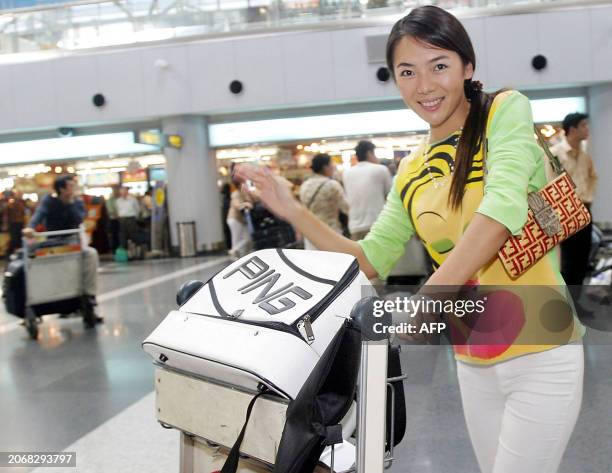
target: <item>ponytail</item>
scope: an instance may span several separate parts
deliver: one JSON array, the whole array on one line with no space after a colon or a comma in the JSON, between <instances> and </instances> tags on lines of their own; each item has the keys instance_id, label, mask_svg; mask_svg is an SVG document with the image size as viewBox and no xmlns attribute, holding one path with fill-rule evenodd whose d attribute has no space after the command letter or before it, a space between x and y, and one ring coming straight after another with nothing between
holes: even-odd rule
<instances>
[{"instance_id":1,"label":"ponytail","mask_svg":"<svg viewBox=\"0 0 612 473\"><path fill-rule=\"evenodd\" d=\"M482 91L482 83L468 79L464 83L464 89L466 97L471 104L470 110L463 127L462 133L458 143L455 158L455 167L451 183L449 194L449 205L453 210L457 210L461 205L469 175L472 167L474 155L478 153L487 123L488 112L494 97L504 90L504 88L492 94L486 93Z\"/></svg>"}]
</instances>

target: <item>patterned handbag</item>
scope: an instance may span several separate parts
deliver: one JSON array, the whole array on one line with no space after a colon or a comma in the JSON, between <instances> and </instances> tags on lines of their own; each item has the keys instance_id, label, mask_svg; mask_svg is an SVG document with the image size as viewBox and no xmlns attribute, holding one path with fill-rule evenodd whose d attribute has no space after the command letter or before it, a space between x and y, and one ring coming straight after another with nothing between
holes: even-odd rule
<instances>
[{"instance_id":1,"label":"patterned handbag","mask_svg":"<svg viewBox=\"0 0 612 473\"><path fill-rule=\"evenodd\" d=\"M535 124L534 129L540 144L547 156L556 177L537 192L528 193L528 213L527 220L519 236L511 235L498 252L498 257L508 274L514 279L519 277L557 245L589 224L591 220L591 215L586 207L576 194L575 185L568 173L564 170L557 157L553 155Z\"/></svg>"}]
</instances>

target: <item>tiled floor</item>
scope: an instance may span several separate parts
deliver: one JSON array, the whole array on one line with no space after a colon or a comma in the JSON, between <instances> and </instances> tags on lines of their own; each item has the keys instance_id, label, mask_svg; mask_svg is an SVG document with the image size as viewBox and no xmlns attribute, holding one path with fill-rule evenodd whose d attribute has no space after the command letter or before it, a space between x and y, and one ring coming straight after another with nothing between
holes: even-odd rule
<instances>
[{"instance_id":1,"label":"tiled floor","mask_svg":"<svg viewBox=\"0 0 612 473\"><path fill-rule=\"evenodd\" d=\"M175 305L176 290L186 279L206 279L220 268L219 258L209 259L162 260L129 265L127 270L117 265L104 266L99 275L100 299L99 313L105 317L106 323L92 331L84 330L81 319L58 320L55 316L46 317L40 328L41 334L38 341L29 340L22 327L0 335L0 446L2 451L62 450L148 394L153 391L153 366L140 347L140 343ZM201 269L190 274L184 274L157 284L116 297L104 297L110 293L129 290L129 286L180 271L188 271L195 266ZM0 324L13 324L5 314ZM208 267L201 268L203 263L209 263Z\"/></svg>"},{"instance_id":2,"label":"tiled floor","mask_svg":"<svg viewBox=\"0 0 612 473\"><path fill-rule=\"evenodd\" d=\"M94 331L85 331L79 319L60 320L49 316L41 327L41 339L36 342L30 340L21 326L4 332L1 327L14 327L15 319L5 314L0 314L0 451L76 449L79 467L70 471L107 473L117 471L157 473L178 471L178 435L160 428L154 420L153 403L153 366L140 347L140 343L174 305L176 290L187 279L206 279L225 263L214 258L191 259L145 262L124 266L112 264L101 267L100 276L100 313L106 317L106 323ZM477 473L478 469L463 420L453 357L448 347L403 347L402 360L408 379L405 385L408 409L408 425L406 435L396 451L397 460L388 472L397 473ZM590 330L585 341L585 391L582 411L559 473L611 473L610 448L612 444L612 343L608 343L610 334ZM12 468L5 470L14 473L20 470Z\"/></svg>"}]
</instances>

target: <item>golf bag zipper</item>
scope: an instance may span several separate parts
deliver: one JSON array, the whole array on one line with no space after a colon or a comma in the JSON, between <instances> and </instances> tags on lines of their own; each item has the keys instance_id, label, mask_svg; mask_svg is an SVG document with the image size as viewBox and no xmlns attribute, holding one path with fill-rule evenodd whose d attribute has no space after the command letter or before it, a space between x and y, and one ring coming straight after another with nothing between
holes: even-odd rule
<instances>
[{"instance_id":1,"label":"golf bag zipper","mask_svg":"<svg viewBox=\"0 0 612 473\"><path fill-rule=\"evenodd\" d=\"M325 310L331 303L339 293L341 293L352 283L359 273L359 266L357 260L353 262L343 277L330 293L326 296L302 318L292 324L296 327L301 336L307 343L312 344L315 340L314 334L312 328L312 324Z\"/></svg>"},{"instance_id":2,"label":"golf bag zipper","mask_svg":"<svg viewBox=\"0 0 612 473\"><path fill-rule=\"evenodd\" d=\"M315 338L311 322L310 317L311 316L307 315L300 319L297 324L296 327L303 339L310 345L315 341Z\"/></svg>"}]
</instances>

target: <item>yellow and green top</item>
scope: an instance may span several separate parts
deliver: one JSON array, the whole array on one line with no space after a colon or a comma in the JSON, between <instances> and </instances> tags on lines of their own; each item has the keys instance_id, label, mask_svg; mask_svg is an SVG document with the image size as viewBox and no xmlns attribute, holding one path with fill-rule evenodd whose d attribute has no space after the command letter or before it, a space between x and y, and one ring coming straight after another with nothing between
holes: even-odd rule
<instances>
[{"instance_id":1,"label":"yellow and green top","mask_svg":"<svg viewBox=\"0 0 612 473\"><path fill-rule=\"evenodd\" d=\"M402 161L383 210L366 238L359 242L366 256L381 278L385 279L405 250L406 242L416 233L430 255L435 270L443 263L461 237L476 212L498 221L513 234L519 234L527 219L527 194L546 185L545 155L534 139L532 114L529 100L516 90L499 93L492 104L487 126L488 151L485 177L482 148L474 155L461 206L455 211L447 204L456 149L461 131L457 131L441 141L421 147ZM558 254L555 248L517 279L511 279L498 259L494 258L471 278L471 284L502 287L506 297L497 298L504 307L488 312L486 318L498 317L497 326L504 327L506 343L473 342L454 345L457 359L474 363L491 364L525 354L539 352L581 338L585 331L573 312L570 324L560 328L551 321L550 309L558 302L568 302L573 311L573 306L558 267ZM527 289L536 285L550 287L535 291ZM513 293L509 302L507 290L510 286Z\"/></svg>"}]
</instances>

